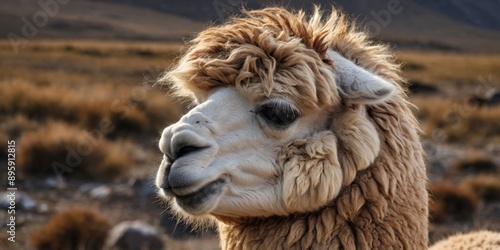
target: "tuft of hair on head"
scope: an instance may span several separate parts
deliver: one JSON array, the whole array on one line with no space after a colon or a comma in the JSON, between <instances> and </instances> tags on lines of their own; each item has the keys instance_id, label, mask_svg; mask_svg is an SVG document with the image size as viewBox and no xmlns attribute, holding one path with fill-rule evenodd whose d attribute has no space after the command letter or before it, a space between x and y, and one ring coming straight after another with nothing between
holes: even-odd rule
<instances>
[{"instance_id":1,"label":"tuft of hair on head","mask_svg":"<svg viewBox=\"0 0 500 250\"><path fill-rule=\"evenodd\" d=\"M377 104L386 100L395 92L402 93L400 69L386 46L375 44L354 24L349 22L348 18L332 6L330 13L323 13L318 5L309 16L303 10L292 11L279 7L272 7L259 10L243 10L241 15L231 18L226 22L217 26L210 27L202 31L188 44L189 48L171 68L164 73L158 81L159 85L168 86L170 93L184 100L190 100L199 103L215 88L223 86L234 86L256 99L268 98L274 95L285 95L299 104L301 111L307 111L315 108L335 105L340 102L338 93L343 94L344 99L358 104ZM332 67L343 73L332 77ZM329 55L330 50L336 52L339 57Z\"/></svg>"}]
</instances>

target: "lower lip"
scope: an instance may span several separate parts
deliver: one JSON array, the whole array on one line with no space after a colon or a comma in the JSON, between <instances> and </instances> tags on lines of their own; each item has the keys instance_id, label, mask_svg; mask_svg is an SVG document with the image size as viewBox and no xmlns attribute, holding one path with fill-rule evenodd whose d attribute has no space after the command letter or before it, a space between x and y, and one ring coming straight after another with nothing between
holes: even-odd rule
<instances>
[{"instance_id":1,"label":"lower lip","mask_svg":"<svg viewBox=\"0 0 500 250\"><path fill-rule=\"evenodd\" d=\"M218 179L206 185L197 191L187 195L181 196L176 196L175 198L177 203L183 208L187 209L196 207L212 199L216 195L220 193L225 182L223 179Z\"/></svg>"}]
</instances>

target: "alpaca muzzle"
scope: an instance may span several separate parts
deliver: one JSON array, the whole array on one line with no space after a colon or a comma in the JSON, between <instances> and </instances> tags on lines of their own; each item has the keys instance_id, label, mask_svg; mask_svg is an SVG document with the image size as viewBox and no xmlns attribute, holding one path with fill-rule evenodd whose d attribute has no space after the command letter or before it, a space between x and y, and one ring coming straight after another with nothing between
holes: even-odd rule
<instances>
[{"instance_id":1,"label":"alpaca muzzle","mask_svg":"<svg viewBox=\"0 0 500 250\"><path fill-rule=\"evenodd\" d=\"M164 150L164 157L158 173L158 187L164 190L167 196L181 196L189 194L198 190L201 186L206 184L206 176L200 174L200 171L210 162L217 148L203 137L198 134L195 127L185 123L179 123L167 128L162 137L162 142L166 144L163 148Z\"/></svg>"}]
</instances>

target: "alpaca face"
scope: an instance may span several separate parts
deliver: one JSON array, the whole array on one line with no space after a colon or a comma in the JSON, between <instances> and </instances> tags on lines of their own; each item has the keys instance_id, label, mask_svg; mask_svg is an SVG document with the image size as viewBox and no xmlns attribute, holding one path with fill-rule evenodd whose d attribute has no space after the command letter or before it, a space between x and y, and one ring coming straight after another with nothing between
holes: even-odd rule
<instances>
[{"instance_id":1,"label":"alpaca face","mask_svg":"<svg viewBox=\"0 0 500 250\"><path fill-rule=\"evenodd\" d=\"M333 51L329 51L328 55L334 66L327 79L348 105L339 104L334 107L319 107L303 112L299 103L280 93L271 93L268 98L252 98L251 91L228 86L215 88L197 95L199 104L177 122L163 131L159 146L164 155L156 180L160 195L171 201L176 210L189 215L211 215L223 217L236 217L285 215L296 212L313 211L333 200L343 185L352 180L357 171L367 167L377 156L380 145L378 136L366 113L366 104L376 104L388 97L394 89L393 85L365 70ZM349 108L353 103L357 108Z\"/></svg>"},{"instance_id":2,"label":"alpaca face","mask_svg":"<svg viewBox=\"0 0 500 250\"><path fill-rule=\"evenodd\" d=\"M283 171L277 159L280 151L287 142L306 137L314 132L326 129L328 116L326 111L302 115L291 101L276 98L257 103L252 102L234 88L223 87L213 90L204 101L181 118L179 122L164 129L160 143L160 149L165 155L157 177L157 184L160 188L160 195L172 198L175 206L192 215L208 214L230 216L261 216L275 214L288 214L282 198L282 177Z\"/></svg>"}]
</instances>

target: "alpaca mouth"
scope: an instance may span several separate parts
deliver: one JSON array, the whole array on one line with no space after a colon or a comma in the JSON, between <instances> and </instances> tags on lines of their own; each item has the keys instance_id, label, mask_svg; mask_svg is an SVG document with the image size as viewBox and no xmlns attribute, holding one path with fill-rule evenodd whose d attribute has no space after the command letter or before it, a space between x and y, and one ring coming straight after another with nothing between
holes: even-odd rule
<instances>
[{"instance_id":1,"label":"alpaca mouth","mask_svg":"<svg viewBox=\"0 0 500 250\"><path fill-rule=\"evenodd\" d=\"M175 200L177 204L187 212L194 214L199 214L203 213L208 210L215 205L215 198L219 196L222 192L224 186L227 182L222 178L221 178L207 184L196 191L186 195L175 196Z\"/></svg>"}]
</instances>

